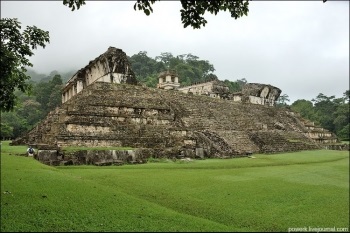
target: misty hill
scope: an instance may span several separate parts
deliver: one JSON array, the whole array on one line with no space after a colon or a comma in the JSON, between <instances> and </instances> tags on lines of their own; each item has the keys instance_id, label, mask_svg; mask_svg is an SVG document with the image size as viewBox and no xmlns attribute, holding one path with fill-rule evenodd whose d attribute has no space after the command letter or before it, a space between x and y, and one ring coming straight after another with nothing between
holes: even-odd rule
<instances>
[{"instance_id":1,"label":"misty hill","mask_svg":"<svg viewBox=\"0 0 350 233\"><path fill-rule=\"evenodd\" d=\"M69 80L76 72L76 70L66 71L62 72L55 70L50 72L50 74L47 74L39 73L33 69L29 68L28 67L26 74L31 77L30 81L37 82L47 82L51 80L55 75L60 75L62 79L63 82L65 82Z\"/></svg>"}]
</instances>

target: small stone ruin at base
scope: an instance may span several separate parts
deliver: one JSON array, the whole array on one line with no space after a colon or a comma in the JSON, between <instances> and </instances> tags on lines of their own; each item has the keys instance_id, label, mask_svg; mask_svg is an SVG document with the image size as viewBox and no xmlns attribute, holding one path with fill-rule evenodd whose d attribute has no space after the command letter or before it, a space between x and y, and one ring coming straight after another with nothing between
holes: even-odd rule
<instances>
[{"instance_id":1,"label":"small stone ruin at base","mask_svg":"<svg viewBox=\"0 0 350 233\"><path fill-rule=\"evenodd\" d=\"M254 83L246 83L241 93L230 93L220 80L211 80L206 83L198 83L191 86L181 87L176 73L168 70L160 75L158 88L151 88L138 85L126 55L122 50L111 47L105 52L75 74L67 83L62 92L62 105L49 113L40 123L24 136L13 141L13 145L20 144L33 145L37 150L36 159L48 165L90 164L101 165L118 165L126 163L144 163L149 158L190 158L194 159L246 157L256 153L273 153L320 149L326 144L338 142L336 136L330 132L315 125L288 109L275 107L275 103L282 90L270 85ZM103 147L131 147L135 150L90 150L67 153L60 149L68 146Z\"/></svg>"}]
</instances>

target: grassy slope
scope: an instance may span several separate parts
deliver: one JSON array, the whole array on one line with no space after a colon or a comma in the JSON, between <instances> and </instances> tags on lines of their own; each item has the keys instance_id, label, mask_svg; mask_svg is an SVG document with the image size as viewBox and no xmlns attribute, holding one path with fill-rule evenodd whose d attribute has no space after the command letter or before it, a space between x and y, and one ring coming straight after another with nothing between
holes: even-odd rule
<instances>
[{"instance_id":1,"label":"grassy slope","mask_svg":"<svg viewBox=\"0 0 350 233\"><path fill-rule=\"evenodd\" d=\"M255 159L243 158L224 160L214 159L184 163L158 163L104 167L89 166L51 167L42 164L32 158L9 155L17 150L25 150L25 147L8 147L3 142L1 157L1 231L287 231L289 227L349 227L349 154L345 151L308 151L297 153L288 153L276 155L256 155Z\"/></svg>"}]
</instances>

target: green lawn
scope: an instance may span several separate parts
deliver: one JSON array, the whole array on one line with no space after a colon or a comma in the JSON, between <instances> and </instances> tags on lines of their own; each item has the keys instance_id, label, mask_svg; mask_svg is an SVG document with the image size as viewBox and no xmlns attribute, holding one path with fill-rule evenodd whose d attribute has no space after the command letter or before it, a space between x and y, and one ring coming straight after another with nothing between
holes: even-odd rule
<instances>
[{"instance_id":1,"label":"green lawn","mask_svg":"<svg viewBox=\"0 0 350 233\"><path fill-rule=\"evenodd\" d=\"M288 228L321 227L349 228L349 152L325 150L267 155L254 155L256 158L216 159L198 160L186 163L170 162L103 167L97 166L70 166L52 167L44 165L30 157L18 156L12 154L25 152L26 147L8 146L8 142L2 142L1 151L1 231L162 231L288 231Z\"/></svg>"}]
</instances>

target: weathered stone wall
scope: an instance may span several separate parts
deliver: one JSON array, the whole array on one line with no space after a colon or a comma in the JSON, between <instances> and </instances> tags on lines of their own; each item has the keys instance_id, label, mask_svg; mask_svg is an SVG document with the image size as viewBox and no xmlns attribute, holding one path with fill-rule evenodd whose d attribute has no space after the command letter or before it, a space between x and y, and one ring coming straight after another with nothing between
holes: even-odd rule
<instances>
[{"instance_id":1,"label":"weathered stone wall","mask_svg":"<svg viewBox=\"0 0 350 233\"><path fill-rule=\"evenodd\" d=\"M350 145L348 144L328 144L330 145L325 145L325 148L331 150L345 150L350 151Z\"/></svg>"},{"instance_id":2,"label":"weathered stone wall","mask_svg":"<svg viewBox=\"0 0 350 233\"><path fill-rule=\"evenodd\" d=\"M226 98L230 92L228 87L222 82L218 80L213 80L207 82L199 83L188 86L178 88L178 90L184 93L192 93L196 95L206 95L215 98Z\"/></svg>"},{"instance_id":3,"label":"weathered stone wall","mask_svg":"<svg viewBox=\"0 0 350 233\"><path fill-rule=\"evenodd\" d=\"M245 84L242 89L242 94L246 96L253 96L265 98L275 100L278 98L281 92L282 91L278 88L271 85L255 83L247 83L249 84Z\"/></svg>"},{"instance_id":4,"label":"weathered stone wall","mask_svg":"<svg viewBox=\"0 0 350 233\"><path fill-rule=\"evenodd\" d=\"M243 86L241 94L242 96L241 100L244 102L247 102L255 104L264 105L274 106L276 101L280 95L282 91L278 88L270 85L265 84L253 83L248 83Z\"/></svg>"},{"instance_id":5,"label":"weathered stone wall","mask_svg":"<svg viewBox=\"0 0 350 233\"><path fill-rule=\"evenodd\" d=\"M136 84L137 83L136 79L126 55L122 50L113 47L109 47L107 51L92 61L85 67L79 70L66 84L62 92L62 103L64 103L80 92L85 88L95 82L120 83Z\"/></svg>"},{"instance_id":6,"label":"weathered stone wall","mask_svg":"<svg viewBox=\"0 0 350 233\"><path fill-rule=\"evenodd\" d=\"M309 130L304 124L301 117L288 110L260 105L255 105L212 98L206 96L190 95L173 90L164 90L124 84L115 84L100 82L96 82L83 90L56 110L51 112L46 119L30 132L24 142L29 143L38 143L66 145L92 146L127 146L137 148L151 148L169 155L185 154L189 157L199 153L205 157L244 156L248 153L264 152L268 153L321 148L319 143L315 143L308 135Z\"/></svg>"},{"instance_id":7,"label":"weathered stone wall","mask_svg":"<svg viewBox=\"0 0 350 233\"><path fill-rule=\"evenodd\" d=\"M54 166L63 165L96 165L100 166L107 165L116 165L129 164L146 163L147 159L157 153L156 151L147 149L125 150L84 150L73 152L65 152L57 149L55 150L39 150L34 158L45 164Z\"/></svg>"}]
</instances>

